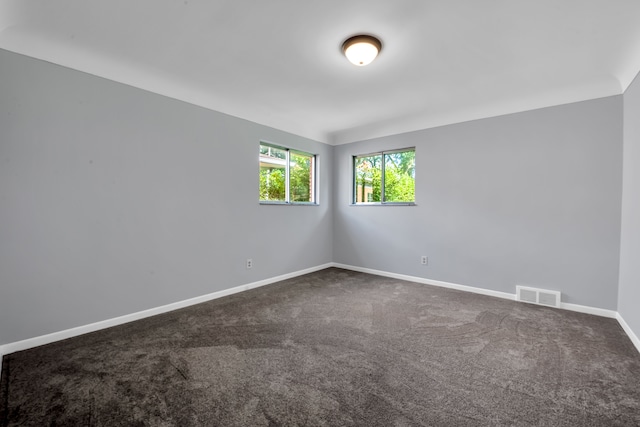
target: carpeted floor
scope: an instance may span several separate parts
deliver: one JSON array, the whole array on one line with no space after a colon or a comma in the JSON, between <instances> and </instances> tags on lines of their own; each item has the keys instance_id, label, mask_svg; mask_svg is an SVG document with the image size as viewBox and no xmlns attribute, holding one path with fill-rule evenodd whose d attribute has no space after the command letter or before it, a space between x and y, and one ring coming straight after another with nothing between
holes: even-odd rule
<instances>
[{"instance_id":1,"label":"carpeted floor","mask_svg":"<svg viewBox=\"0 0 640 427\"><path fill-rule=\"evenodd\" d=\"M388 426L640 426L640 355L614 320L332 268L177 311L41 347L5 356L0 392L0 420L4 426Z\"/></svg>"}]
</instances>

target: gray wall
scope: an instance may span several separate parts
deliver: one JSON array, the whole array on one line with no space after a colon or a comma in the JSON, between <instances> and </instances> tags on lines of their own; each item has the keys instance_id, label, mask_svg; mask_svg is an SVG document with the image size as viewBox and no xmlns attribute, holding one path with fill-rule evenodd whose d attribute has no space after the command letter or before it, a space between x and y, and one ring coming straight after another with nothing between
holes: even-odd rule
<instances>
[{"instance_id":1,"label":"gray wall","mask_svg":"<svg viewBox=\"0 0 640 427\"><path fill-rule=\"evenodd\" d=\"M637 77L624 94L624 154L623 177L622 226L620 265L619 305L618 310L626 322L633 330L636 336L640 336L640 78Z\"/></svg>"},{"instance_id":2,"label":"gray wall","mask_svg":"<svg viewBox=\"0 0 640 427\"><path fill-rule=\"evenodd\" d=\"M516 283L560 290L567 302L620 311L637 334L640 330L640 316L633 305L640 295L640 270L633 257L640 252L640 129L640 90L638 81L624 95L437 128L334 147L57 66L0 50L0 345L130 313L334 261L341 263L513 293ZM261 206L257 203L257 149L260 139L319 153L321 190L319 207ZM417 207L351 207L351 155L415 145L417 157ZM624 202L622 196L623 99L625 159ZM243 261L251 256L255 268L246 271ZM429 255L429 267L419 265L419 256Z\"/></svg>"},{"instance_id":3,"label":"gray wall","mask_svg":"<svg viewBox=\"0 0 640 427\"><path fill-rule=\"evenodd\" d=\"M54 65L0 50L0 345L130 313L323 264L332 261L331 168L332 147L266 127ZM261 139L320 154L320 207L262 206L258 204L258 146ZM254 268L246 271L244 264L247 257L253 258Z\"/></svg>"},{"instance_id":4,"label":"gray wall","mask_svg":"<svg viewBox=\"0 0 640 427\"><path fill-rule=\"evenodd\" d=\"M334 262L511 293L515 293L515 285L520 284L562 291L564 302L616 310L619 266L622 165L622 95L607 98L481 120L338 146L334 151L336 177L334 183ZM416 147L416 207L350 206L352 188L351 161L353 155L412 146ZM421 254L430 257L426 268L418 262Z\"/></svg>"}]
</instances>

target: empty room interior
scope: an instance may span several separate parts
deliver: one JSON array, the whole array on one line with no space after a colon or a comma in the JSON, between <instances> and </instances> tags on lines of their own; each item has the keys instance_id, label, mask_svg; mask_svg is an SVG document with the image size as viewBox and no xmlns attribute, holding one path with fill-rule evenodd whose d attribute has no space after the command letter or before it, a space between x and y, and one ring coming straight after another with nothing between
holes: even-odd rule
<instances>
[{"instance_id":1,"label":"empty room interior","mask_svg":"<svg viewBox=\"0 0 640 427\"><path fill-rule=\"evenodd\" d=\"M640 425L640 77L640 3L634 0L538 1L349 0L345 1L161 1L1 0L0 13L0 425L366 425L371 426ZM372 57L352 60L361 51Z\"/></svg>"}]
</instances>

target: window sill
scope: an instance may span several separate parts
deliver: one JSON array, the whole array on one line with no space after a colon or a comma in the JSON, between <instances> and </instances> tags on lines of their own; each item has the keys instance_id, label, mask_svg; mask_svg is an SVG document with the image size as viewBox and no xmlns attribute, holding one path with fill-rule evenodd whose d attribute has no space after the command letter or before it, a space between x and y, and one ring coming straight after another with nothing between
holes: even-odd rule
<instances>
[{"instance_id":1,"label":"window sill","mask_svg":"<svg viewBox=\"0 0 640 427\"><path fill-rule=\"evenodd\" d=\"M348 206L416 206L418 205L414 202L398 203L385 203L374 202L370 203L352 203Z\"/></svg>"},{"instance_id":2,"label":"window sill","mask_svg":"<svg viewBox=\"0 0 640 427\"><path fill-rule=\"evenodd\" d=\"M310 203L300 202L290 203L286 202L268 201L261 201L260 200L259 205L281 206L319 206L319 203Z\"/></svg>"}]
</instances>

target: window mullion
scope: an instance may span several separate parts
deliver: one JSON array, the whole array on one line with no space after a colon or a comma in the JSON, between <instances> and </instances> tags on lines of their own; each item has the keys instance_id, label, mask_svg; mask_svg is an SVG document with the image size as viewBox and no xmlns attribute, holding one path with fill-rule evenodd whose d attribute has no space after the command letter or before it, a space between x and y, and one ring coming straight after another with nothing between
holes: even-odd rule
<instances>
[{"instance_id":1,"label":"window mullion","mask_svg":"<svg viewBox=\"0 0 640 427\"><path fill-rule=\"evenodd\" d=\"M381 163L382 161L381 168L381 203L385 203L385 154L383 151L381 154Z\"/></svg>"},{"instance_id":2,"label":"window mullion","mask_svg":"<svg viewBox=\"0 0 640 427\"><path fill-rule=\"evenodd\" d=\"M285 174L285 201L286 203L290 203L290 150L286 150Z\"/></svg>"}]
</instances>

